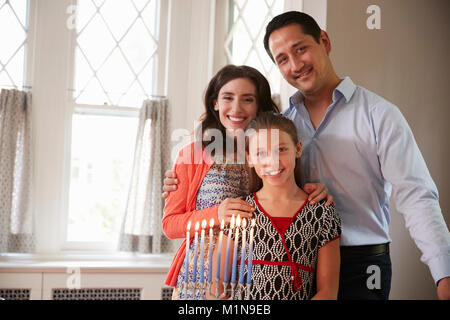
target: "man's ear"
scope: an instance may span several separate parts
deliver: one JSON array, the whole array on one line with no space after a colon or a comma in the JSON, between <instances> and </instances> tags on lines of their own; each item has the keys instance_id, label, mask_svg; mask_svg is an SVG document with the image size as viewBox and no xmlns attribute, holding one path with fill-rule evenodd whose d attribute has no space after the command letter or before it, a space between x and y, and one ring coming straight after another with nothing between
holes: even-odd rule
<instances>
[{"instance_id":1,"label":"man's ear","mask_svg":"<svg viewBox=\"0 0 450 320\"><path fill-rule=\"evenodd\" d=\"M329 54L331 50L331 42L329 37L325 30L321 30L320 37L320 43L324 45L325 51L326 49L327 54Z\"/></svg>"}]
</instances>

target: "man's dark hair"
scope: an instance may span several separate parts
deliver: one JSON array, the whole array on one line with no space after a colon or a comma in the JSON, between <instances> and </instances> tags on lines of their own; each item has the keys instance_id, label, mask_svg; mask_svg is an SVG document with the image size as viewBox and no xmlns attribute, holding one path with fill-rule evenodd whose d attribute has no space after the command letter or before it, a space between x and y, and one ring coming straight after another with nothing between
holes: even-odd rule
<instances>
[{"instance_id":1,"label":"man's dark hair","mask_svg":"<svg viewBox=\"0 0 450 320\"><path fill-rule=\"evenodd\" d=\"M273 18L269 23L266 28L266 32L264 38L264 46L266 51L274 63L275 61L270 51L269 44L269 38L272 32L283 27L294 23L299 25L302 29L303 33L310 35L314 38L317 43L320 43L320 36L321 30L319 26L315 20L309 15L301 12L295 11L290 11L281 14Z\"/></svg>"}]
</instances>

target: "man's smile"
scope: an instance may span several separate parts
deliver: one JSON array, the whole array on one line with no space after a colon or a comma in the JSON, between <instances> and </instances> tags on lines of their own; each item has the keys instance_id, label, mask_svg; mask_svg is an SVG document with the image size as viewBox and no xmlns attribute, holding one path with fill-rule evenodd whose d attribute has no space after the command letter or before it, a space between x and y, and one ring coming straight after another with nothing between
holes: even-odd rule
<instances>
[{"instance_id":1,"label":"man's smile","mask_svg":"<svg viewBox=\"0 0 450 320\"><path fill-rule=\"evenodd\" d=\"M293 76L295 80L302 80L308 77L311 73L313 69L312 65L311 67L307 67L307 69L298 74L295 74L294 72L294 76Z\"/></svg>"}]
</instances>

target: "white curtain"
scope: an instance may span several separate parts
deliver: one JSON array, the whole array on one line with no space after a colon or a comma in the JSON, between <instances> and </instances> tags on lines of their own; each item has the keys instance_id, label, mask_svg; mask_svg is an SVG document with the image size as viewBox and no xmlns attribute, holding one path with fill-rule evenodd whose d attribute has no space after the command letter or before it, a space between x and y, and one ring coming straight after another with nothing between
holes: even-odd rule
<instances>
[{"instance_id":1,"label":"white curtain","mask_svg":"<svg viewBox=\"0 0 450 320\"><path fill-rule=\"evenodd\" d=\"M170 136L168 130L168 102L166 98L153 98L144 101L140 114L139 124L136 142L132 176L119 242L119 250L146 253L160 253L173 251L173 243L163 235L161 222L163 214L164 200L161 196L164 176L164 172L170 167Z\"/></svg>"},{"instance_id":2,"label":"white curtain","mask_svg":"<svg viewBox=\"0 0 450 320\"><path fill-rule=\"evenodd\" d=\"M33 252L35 248L34 235L34 226L31 202L31 99L31 93L14 90L8 90L2 89L0 96L0 252Z\"/></svg>"}]
</instances>

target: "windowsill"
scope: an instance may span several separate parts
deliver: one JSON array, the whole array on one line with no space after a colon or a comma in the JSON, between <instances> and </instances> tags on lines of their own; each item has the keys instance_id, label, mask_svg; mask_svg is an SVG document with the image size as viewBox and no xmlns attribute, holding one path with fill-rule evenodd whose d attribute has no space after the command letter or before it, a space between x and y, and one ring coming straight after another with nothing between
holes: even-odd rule
<instances>
[{"instance_id":1,"label":"windowsill","mask_svg":"<svg viewBox=\"0 0 450 320\"><path fill-rule=\"evenodd\" d=\"M73 273L75 269L80 272L93 273L167 273L174 254L140 254L119 252L115 253L91 253L65 252L58 254L0 254L0 273L32 273L41 272L64 273Z\"/></svg>"}]
</instances>

